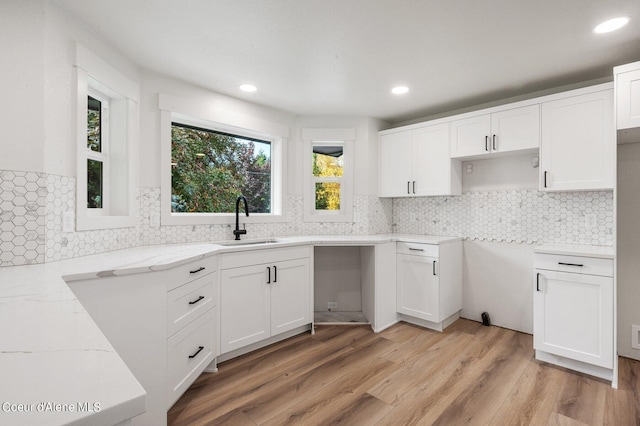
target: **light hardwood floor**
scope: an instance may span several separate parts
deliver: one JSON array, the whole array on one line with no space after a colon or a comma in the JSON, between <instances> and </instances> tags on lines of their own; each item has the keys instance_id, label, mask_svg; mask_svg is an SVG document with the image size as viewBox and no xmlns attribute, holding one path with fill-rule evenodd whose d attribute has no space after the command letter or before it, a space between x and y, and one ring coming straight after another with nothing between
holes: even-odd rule
<instances>
[{"instance_id":1,"label":"light hardwood floor","mask_svg":"<svg viewBox=\"0 0 640 426\"><path fill-rule=\"evenodd\" d=\"M640 425L640 362L620 357L620 388L614 391L607 382L535 361L531 335L460 319L442 334L400 322L377 335L367 326L317 326L315 335L306 333L219 365L219 373L202 375L172 408L168 415L170 425L409 425L462 425Z\"/></svg>"}]
</instances>

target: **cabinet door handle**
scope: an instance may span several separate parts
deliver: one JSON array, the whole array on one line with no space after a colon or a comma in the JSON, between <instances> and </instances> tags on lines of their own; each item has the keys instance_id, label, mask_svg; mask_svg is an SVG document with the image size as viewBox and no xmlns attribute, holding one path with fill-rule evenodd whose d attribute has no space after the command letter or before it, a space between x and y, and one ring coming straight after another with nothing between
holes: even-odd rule
<instances>
[{"instance_id":1,"label":"cabinet door handle","mask_svg":"<svg viewBox=\"0 0 640 426\"><path fill-rule=\"evenodd\" d=\"M492 137L492 148L495 152L496 148L496 137L495 133Z\"/></svg>"},{"instance_id":2,"label":"cabinet door handle","mask_svg":"<svg viewBox=\"0 0 640 426\"><path fill-rule=\"evenodd\" d=\"M410 194L410 181L407 181L407 194Z\"/></svg>"},{"instance_id":3,"label":"cabinet door handle","mask_svg":"<svg viewBox=\"0 0 640 426\"><path fill-rule=\"evenodd\" d=\"M201 267L195 270L191 270L190 273L190 274L194 274L202 271L206 269L205 267Z\"/></svg>"},{"instance_id":4,"label":"cabinet door handle","mask_svg":"<svg viewBox=\"0 0 640 426\"><path fill-rule=\"evenodd\" d=\"M542 274L538 273L537 272L536 279L536 289L539 293L540 289L539 285L540 283L540 275Z\"/></svg>"},{"instance_id":5,"label":"cabinet door handle","mask_svg":"<svg viewBox=\"0 0 640 426\"><path fill-rule=\"evenodd\" d=\"M413 188L413 194L417 193L416 192L415 189L416 181L414 181L412 182Z\"/></svg>"},{"instance_id":6,"label":"cabinet door handle","mask_svg":"<svg viewBox=\"0 0 640 426\"><path fill-rule=\"evenodd\" d=\"M189 302L190 305L192 305L196 304L201 301L201 300L205 298L204 296L199 296L196 300L192 301Z\"/></svg>"},{"instance_id":7,"label":"cabinet door handle","mask_svg":"<svg viewBox=\"0 0 640 426\"><path fill-rule=\"evenodd\" d=\"M581 267L585 266L583 264L569 263L562 262L558 262L559 265L570 266L574 266Z\"/></svg>"},{"instance_id":8,"label":"cabinet door handle","mask_svg":"<svg viewBox=\"0 0 640 426\"><path fill-rule=\"evenodd\" d=\"M274 271L274 281L272 282L276 283L277 281L277 266L274 265L273 267Z\"/></svg>"},{"instance_id":9,"label":"cabinet door handle","mask_svg":"<svg viewBox=\"0 0 640 426\"><path fill-rule=\"evenodd\" d=\"M270 284L271 282L271 269L272 268L268 267L267 266L268 278L267 284Z\"/></svg>"},{"instance_id":10,"label":"cabinet door handle","mask_svg":"<svg viewBox=\"0 0 640 426\"><path fill-rule=\"evenodd\" d=\"M549 172L545 171L544 172L544 182L543 187L546 188L547 188L547 173Z\"/></svg>"},{"instance_id":11,"label":"cabinet door handle","mask_svg":"<svg viewBox=\"0 0 640 426\"><path fill-rule=\"evenodd\" d=\"M198 350L193 354L188 356L190 360L196 357L204 348L204 346L199 346Z\"/></svg>"},{"instance_id":12,"label":"cabinet door handle","mask_svg":"<svg viewBox=\"0 0 640 426\"><path fill-rule=\"evenodd\" d=\"M487 151L489 151L488 142L488 138L490 137L486 136L485 137L485 151L489 152Z\"/></svg>"},{"instance_id":13,"label":"cabinet door handle","mask_svg":"<svg viewBox=\"0 0 640 426\"><path fill-rule=\"evenodd\" d=\"M424 249L416 248L411 248L410 246L409 250L413 251L417 251L424 252Z\"/></svg>"},{"instance_id":14,"label":"cabinet door handle","mask_svg":"<svg viewBox=\"0 0 640 426\"><path fill-rule=\"evenodd\" d=\"M432 263L432 269L433 267L432 271L434 276L438 275L436 273L436 263L438 262L434 261Z\"/></svg>"}]
</instances>

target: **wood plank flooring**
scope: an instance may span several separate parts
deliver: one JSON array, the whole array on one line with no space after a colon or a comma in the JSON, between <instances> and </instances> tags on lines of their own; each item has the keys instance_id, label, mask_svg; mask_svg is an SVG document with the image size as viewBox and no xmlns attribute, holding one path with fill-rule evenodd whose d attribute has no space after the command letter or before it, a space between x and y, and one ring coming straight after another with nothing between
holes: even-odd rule
<instances>
[{"instance_id":1,"label":"wood plank flooring","mask_svg":"<svg viewBox=\"0 0 640 426\"><path fill-rule=\"evenodd\" d=\"M532 345L532 336L497 327L484 327L480 323L460 319L442 334L401 322L376 335L368 326L317 326L315 335L306 333L221 364L218 373L202 375L168 413L168 424L173 425L424 425L640 425L640 362L620 357L619 389L613 390L607 382L535 361Z\"/></svg>"}]
</instances>

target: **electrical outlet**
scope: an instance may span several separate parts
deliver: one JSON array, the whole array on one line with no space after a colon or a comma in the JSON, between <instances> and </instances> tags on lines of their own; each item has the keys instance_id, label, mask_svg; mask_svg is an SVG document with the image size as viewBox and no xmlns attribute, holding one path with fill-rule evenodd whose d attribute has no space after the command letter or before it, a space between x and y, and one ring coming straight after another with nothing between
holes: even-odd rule
<instances>
[{"instance_id":1,"label":"electrical outlet","mask_svg":"<svg viewBox=\"0 0 640 426\"><path fill-rule=\"evenodd\" d=\"M634 349L640 349L640 326L638 325L632 325L631 329L632 329L631 343L631 347Z\"/></svg>"},{"instance_id":2,"label":"electrical outlet","mask_svg":"<svg viewBox=\"0 0 640 426\"><path fill-rule=\"evenodd\" d=\"M160 228L160 215L156 213L152 213L150 216L150 227L155 228Z\"/></svg>"},{"instance_id":3,"label":"electrical outlet","mask_svg":"<svg viewBox=\"0 0 640 426\"><path fill-rule=\"evenodd\" d=\"M338 303L336 302L328 302L328 310L330 311L334 310L333 311L337 310L338 306Z\"/></svg>"},{"instance_id":4,"label":"electrical outlet","mask_svg":"<svg viewBox=\"0 0 640 426\"><path fill-rule=\"evenodd\" d=\"M72 210L67 210L62 213L62 233L70 233L74 232L75 224L75 218L74 211Z\"/></svg>"},{"instance_id":5,"label":"electrical outlet","mask_svg":"<svg viewBox=\"0 0 640 426\"><path fill-rule=\"evenodd\" d=\"M593 228L597 226L597 216L594 214L586 214L585 217L585 226L588 228Z\"/></svg>"}]
</instances>

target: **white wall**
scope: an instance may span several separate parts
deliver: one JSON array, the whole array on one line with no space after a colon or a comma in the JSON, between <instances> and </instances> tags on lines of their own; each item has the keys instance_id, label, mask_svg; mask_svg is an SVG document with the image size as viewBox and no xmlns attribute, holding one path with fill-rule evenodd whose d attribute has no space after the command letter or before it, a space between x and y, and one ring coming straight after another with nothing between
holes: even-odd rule
<instances>
[{"instance_id":1,"label":"white wall","mask_svg":"<svg viewBox=\"0 0 640 426\"><path fill-rule=\"evenodd\" d=\"M463 308L461 316L472 320L481 321L481 313L485 311L489 313L493 325L499 326L532 334L533 330L533 293L531 285L533 265L533 245L474 241L466 240L463 245Z\"/></svg>"},{"instance_id":2,"label":"white wall","mask_svg":"<svg viewBox=\"0 0 640 426\"><path fill-rule=\"evenodd\" d=\"M617 202L618 213L617 222L617 290L618 312L618 351L620 355L640 360L640 350L631 348L631 324L640 325L640 227L638 220L640 209L640 143L618 145Z\"/></svg>"},{"instance_id":3,"label":"white wall","mask_svg":"<svg viewBox=\"0 0 640 426\"><path fill-rule=\"evenodd\" d=\"M539 168L532 166L532 158L538 158L538 154L520 154L511 156L480 160L466 161L462 163L462 192L473 191L503 190L514 189L538 189L538 182Z\"/></svg>"},{"instance_id":4,"label":"white wall","mask_svg":"<svg viewBox=\"0 0 640 426\"><path fill-rule=\"evenodd\" d=\"M41 1L2 0L0 4L0 51L3 57L0 84L0 115L4 124L0 129L0 170L36 171L42 172L44 159L43 147L44 131L43 127L44 115L44 108L42 104L44 89L44 42L43 38L44 16L45 4Z\"/></svg>"}]
</instances>

